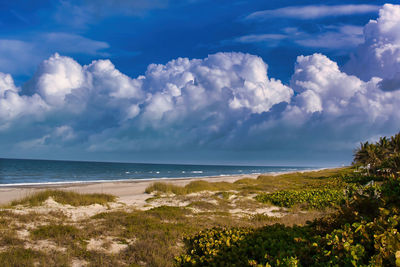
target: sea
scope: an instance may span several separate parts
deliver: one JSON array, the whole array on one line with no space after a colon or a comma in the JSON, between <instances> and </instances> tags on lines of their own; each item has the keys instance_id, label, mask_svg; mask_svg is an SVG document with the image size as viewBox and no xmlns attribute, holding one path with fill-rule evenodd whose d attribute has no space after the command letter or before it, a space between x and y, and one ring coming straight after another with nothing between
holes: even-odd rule
<instances>
[{"instance_id":1,"label":"sea","mask_svg":"<svg viewBox=\"0 0 400 267\"><path fill-rule=\"evenodd\" d=\"M135 163L96 162L80 161L40 160L16 159L4 159L0 158L0 187L13 186L70 183L100 182L115 181L144 180L165 180L175 178L217 177L234 175L249 174L256 174L308 170L317 169L312 167L252 166L214 165L161 164Z\"/></svg>"}]
</instances>

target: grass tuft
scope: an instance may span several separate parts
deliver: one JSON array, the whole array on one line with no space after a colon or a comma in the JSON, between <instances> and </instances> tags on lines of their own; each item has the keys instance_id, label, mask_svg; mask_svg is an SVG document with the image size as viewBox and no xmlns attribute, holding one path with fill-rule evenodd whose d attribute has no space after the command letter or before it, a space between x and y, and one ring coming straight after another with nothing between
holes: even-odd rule
<instances>
[{"instance_id":1,"label":"grass tuft","mask_svg":"<svg viewBox=\"0 0 400 267\"><path fill-rule=\"evenodd\" d=\"M57 202L61 204L66 204L74 206L86 206L94 204L99 204L104 205L110 202L115 201L116 197L112 195L95 193L96 194L82 194L74 192L57 190L46 190L26 197L20 200L12 201L11 206L21 205L38 206L40 205L50 197L51 197Z\"/></svg>"},{"instance_id":2,"label":"grass tuft","mask_svg":"<svg viewBox=\"0 0 400 267\"><path fill-rule=\"evenodd\" d=\"M46 225L40 226L37 228L31 231L31 237L36 240L50 239L55 241L56 243L60 244L67 243L71 243L71 241L78 240L81 238L81 234L78 228L75 227L71 225L53 224L49 224L51 225Z\"/></svg>"},{"instance_id":3,"label":"grass tuft","mask_svg":"<svg viewBox=\"0 0 400 267\"><path fill-rule=\"evenodd\" d=\"M178 195L182 195L186 194L186 191L184 187L174 185L169 183L160 182L156 182L146 188L145 191L145 192L149 194L153 192L172 193Z\"/></svg>"},{"instance_id":4,"label":"grass tuft","mask_svg":"<svg viewBox=\"0 0 400 267\"><path fill-rule=\"evenodd\" d=\"M185 186L178 186L167 183L161 182L156 182L146 188L145 192L149 194L153 192L172 193L176 195L184 195L192 193L195 193L203 191L218 191L231 190L235 188L234 184L226 182L209 182L201 180L193 181Z\"/></svg>"}]
</instances>

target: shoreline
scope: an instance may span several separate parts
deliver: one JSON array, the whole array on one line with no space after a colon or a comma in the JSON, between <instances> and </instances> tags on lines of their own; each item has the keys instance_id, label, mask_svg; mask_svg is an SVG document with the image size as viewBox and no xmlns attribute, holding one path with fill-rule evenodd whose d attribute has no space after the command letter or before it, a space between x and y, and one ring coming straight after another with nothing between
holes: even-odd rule
<instances>
[{"instance_id":1,"label":"shoreline","mask_svg":"<svg viewBox=\"0 0 400 267\"><path fill-rule=\"evenodd\" d=\"M323 168L312 168L304 170L277 171L272 172L260 173L250 173L232 174L228 174L205 176L196 176L174 177L145 178L118 179L112 180L97 180L67 181L45 182L41 182L35 183L33 182L9 184L0 184L0 190L6 188L42 188L52 187L50 188L61 186L86 185L104 183L104 184L111 183L127 183L150 182L155 182L160 181L164 182L184 180L203 179L214 179L236 177L250 177L262 175L270 175L274 176L279 175L299 172L301 173L306 172L323 170L328 169L334 169L340 167L327 167Z\"/></svg>"},{"instance_id":2,"label":"shoreline","mask_svg":"<svg viewBox=\"0 0 400 267\"><path fill-rule=\"evenodd\" d=\"M0 186L0 204L6 204L14 200L20 199L27 196L46 189L53 189L73 191L79 193L104 193L114 195L119 198L119 201L129 204L141 204L147 198L152 195L145 193L145 189L154 182L165 182L180 186L184 186L189 183L196 180L201 180L211 182L234 182L237 180L245 178L252 178L254 179L261 175L270 175L274 176L291 173L302 172L300 173L317 171L327 169L335 169L333 168L319 168L317 169L298 171L290 171L276 172L257 174L247 174L220 176L190 177L164 178L141 179L129 180L119 180L72 182L51 183L45 184L41 183L28 185L14 185Z\"/></svg>"}]
</instances>

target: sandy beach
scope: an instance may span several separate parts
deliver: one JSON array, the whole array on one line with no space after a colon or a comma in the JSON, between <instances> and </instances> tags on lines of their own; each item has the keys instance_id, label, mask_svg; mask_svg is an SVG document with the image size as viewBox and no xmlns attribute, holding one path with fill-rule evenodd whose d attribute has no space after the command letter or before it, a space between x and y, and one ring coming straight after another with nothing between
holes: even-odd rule
<instances>
[{"instance_id":1,"label":"sandy beach","mask_svg":"<svg viewBox=\"0 0 400 267\"><path fill-rule=\"evenodd\" d=\"M158 179L141 180L109 182L97 182L77 183L53 184L21 186L14 186L0 187L0 204L6 204L12 201L25 197L41 190L49 189L66 190L82 193L104 193L113 195L119 198L119 201L129 205L137 205L141 206L145 203L145 199L149 198L149 194L144 193L146 188L153 183L159 181L171 183L177 185L183 186L194 180L202 180L212 182L234 182L237 180L244 178L257 178L260 174L244 174L242 175L238 175L218 177L186 178ZM274 175L281 174L283 173L270 173L267 175Z\"/></svg>"}]
</instances>

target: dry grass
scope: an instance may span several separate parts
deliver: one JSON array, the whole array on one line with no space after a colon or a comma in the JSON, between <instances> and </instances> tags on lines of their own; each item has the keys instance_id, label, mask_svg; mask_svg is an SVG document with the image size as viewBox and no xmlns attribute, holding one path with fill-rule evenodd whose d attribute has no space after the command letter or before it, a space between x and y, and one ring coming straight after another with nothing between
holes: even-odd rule
<instances>
[{"instance_id":1,"label":"dry grass","mask_svg":"<svg viewBox=\"0 0 400 267\"><path fill-rule=\"evenodd\" d=\"M67 204L73 206L86 206L94 204L100 204L102 205L115 201L116 197L108 194L82 194L74 192L57 190L46 190L26 197L20 200L12 201L10 205L13 206L20 205L39 206L44 202L51 197L57 202L61 204Z\"/></svg>"},{"instance_id":2,"label":"dry grass","mask_svg":"<svg viewBox=\"0 0 400 267\"><path fill-rule=\"evenodd\" d=\"M31 231L31 238L34 240L52 240L56 242L54 243L61 244L69 244L78 240L82 240L83 236L83 232L71 225L55 224L50 224L48 225L44 225L37 228Z\"/></svg>"},{"instance_id":3,"label":"dry grass","mask_svg":"<svg viewBox=\"0 0 400 267\"><path fill-rule=\"evenodd\" d=\"M0 266L4 267L27 266L69 266L68 258L66 256L59 253L48 254L34 250L30 249L26 249L22 247L12 247L8 250L0 253Z\"/></svg>"}]
</instances>

